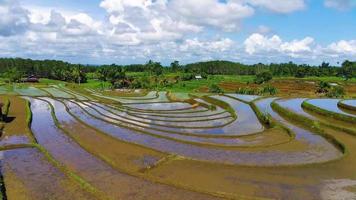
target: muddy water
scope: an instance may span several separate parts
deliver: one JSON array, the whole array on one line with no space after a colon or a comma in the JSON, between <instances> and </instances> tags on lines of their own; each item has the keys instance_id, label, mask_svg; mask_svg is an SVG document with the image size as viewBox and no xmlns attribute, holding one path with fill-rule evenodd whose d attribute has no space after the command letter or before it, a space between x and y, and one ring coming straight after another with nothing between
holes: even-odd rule
<instances>
[{"instance_id":1,"label":"muddy water","mask_svg":"<svg viewBox=\"0 0 356 200\"><path fill-rule=\"evenodd\" d=\"M90 98L86 96L80 94L71 90L66 88L63 86L64 87L59 87L58 89L63 91L75 97L76 99L84 101L89 100Z\"/></svg>"},{"instance_id":2,"label":"muddy water","mask_svg":"<svg viewBox=\"0 0 356 200\"><path fill-rule=\"evenodd\" d=\"M110 117L118 120L121 122L126 122L146 127L149 127L162 130L177 132L182 132L176 129L180 127L185 128L201 128L199 127L205 128L217 126L222 126L227 124L235 120L229 116L221 118L221 117L214 120L187 121L181 122L156 121L151 119L147 117L146 118L142 118L130 115L126 112L121 112L116 110L110 109L104 109L103 106L99 106L88 103L78 103L79 105L84 106L89 106L98 111L101 115Z\"/></svg>"},{"instance_id":3,"label":"muddy water","mask_svg":"<svg viewBox=\"0 0 356 200\"><path fill-rule=\"evenodd\" d=\"M356 115L354 114L349 113L342 111L338 106L338 102L341 100L339 99L310 99L312 100L308 100L307 102L322 109L333 112L349 116L354 117L356 118Z\"/></svg>"},{"instance_id":4,"label":"muddy water","mask_svg":"<svg viewBox=\"0 0 356 200\"><path fill-rule=\"evenodd\" d=\"M129 128L133 130L142 131L158 137L163 137L168 139L177 140L181 142L189 143L193 143L199 145L213 145L217 146L246 147L264 146L268 145L279 144L290 140L288 136L282 132L277 131L277 133L272 131L266 134L248 137L240 138L220 138L202 137L187 135L169 133L165 131L161 131L157 129L153 129L149 127L142 126L138 126L138 123L131 124L125 123L121 123L114 119L115 116L110 117L106 117L89 107L85 106L85 104L77 103L82 106L80 107L77 105L70 102L66 102L70 109L80 111L81 108L100 119L102 119L105 121L117 124L121 127Z\"/></svg>"},{"instance_id":5,"label":"muddy water","mask_svg":"<svg viewBox=\"0 0 356 200\"><path fill-rule=\"evenodd\" d=\"M230 118L197 122L191 123L196 127L188 127L191 125L189 123L185 123L185 125L180 128L177 124L174 128L174 124L166 122L165 123L159 122L150 123L150 128L157 129L170 132L177 133L196 135L208 135L227 136L247 135L263 131L264 128L257 118L252 109L248 105L243 103L236 100L231 99L227 97L219 96L215 96L214 98L225 100L232 100L230 102L237 113L239 113L237 120ZM109 113L105 110L101 109L100 113L96 113L97 117L101 117L103 115L118 119L117 116L113 116L112 113ZM172 127L167 126L157 126L160 124L172 125ZM124 118L119 120L125 120ZM137 122L134 124L138 124ZM94 114L94 112L91 113Z\"/></svg>"},{"instance_id":6,"label":"muddy water","mask_svg":"<svg viewBox=\"0 0 356 200\"><path fill-rule=\"evenodd\" d=\"M14 89L14 91L21 95L28 96L47 96L49 95L45 92L41 90L34 87L29 87L27 88L18 88Z\"/></svg>"},{"instance_id":7,"label":"muddy water","mask_svg":"<svg viewBox=\"0 0 356 200\"><path fill-rule=\"evenodd\" d=\"M129 108L138 109L136 110L141 110L146 111L144 110L153 111L162 111L167 112L171 111L184 110L191 110L189 109L198 110L206 110L206 109L201 107L197 107L193 108L192 105L191 105L187 103L175 102L172 102L168 103L150 103L136 104L132 104L128 105Z\"/></svg>"},{"instance_id":8,"label":"muddy water","mask_svg":"<svg viewBox=\"0 0 356 200\"><path fill-rule=\"evenodd\" d=\"M356 156L355 152L356 144L356 138L345 133L326 128L327 133L334 136L345 145L349 153L341 159L336 161L308 166L290 167L275 167L269 168L259 167L223 166L215 164L209 164L196 161L184 160L177 160L150 171L150 175L161 177L167 181L178 181L193 187L210 191L217 191L227 194L247 195L252 197L258 197L276 199L340 199L353 199L351 198L343 198L350 196L350 191L355 193L355 190L350 190L355 187L356 176L355 169ZM245 199L241 196L239 199Z\"/></svg>"},{"instance_id":9,"label":"muddy water","mask_svg":"<svg viewBox=\"0 0 356 200\"><path fill-rule=\"evenodd\" d=\"M122 109L118 109L111 106L106 105L99 103L91 102L87 102L87 105L89 105L101 108L119 116L121 116L127 118L134 117L142 119L146 119L156 121L178 122L200 121L210 120L223 118L232 116L231 115L231 114L225 111L214 112L212 111L198 113L200 114L200 116L195 116L195 114L197 113L193 113L175 114L171 114L167 115L166 113L152 114L136 112L128 111ZM190 115L194 115L195 117L194 117Z\"/></svg>"},{"instance_id":10,"label":"muddy water","mask_svg":"<svg viewBox=\"0 0 356 200\"><path fill-rule=\"evenodd\" d=\"M31 99L31 108L34 114L33 116L32 129L39 143L45 147L50 152L52 156L70 170L78 175L93 186L103 192L108 196L114 199L199 199L209 199L210 197L196 193L188 192L166 186L155 184L118 172L102 161L93 156L89 153L81 148L78 144L73 141L64 133L56 127L51 115L51 110L47 102L41 100Z\"/></svg>"},{"instance_id":11,"label":"muddy water","mask_svg":"<svg viewBox=\"0 0 356 200\"><path fill-rule=\"evenodd\" d=\"M290 144L279 145L266 148L231 150L217 148L197 146L161 138L154 137L150 135L137 132L109 123L102 119L95 118L82 110L79 106L67 101L71 113L89 125L98 129L112 136L125 141L142 145L161 151L180 155L199 160L228 163L233 164L264 166L289 165L294 164L299 164L321 162L331 160L339 157L340 153L328 143L326 143L327 146L317 146L317 148L310 147L309 151L303 150L308 147L302 144L294 144L291 148ZM327 148L331 146L331 152L323 148ZM90 108L85 109L89 112Z\"/></svg>"},{"instance_id":12,"label":"muddy water","mask_svg":"<svg viewBox=\"0 0 356 200\"><path fill-rule=\"evenodd\" d=\"M31 199L35 200L48 199L94 199L92 195L80 188L78 184L74 182L56 168L45 158L41 152L34 148L25 148L23 149L9 150L0 152L1 158L1 169L6 187L7 199Z\"/></svg>"},{"instance_id":13,"label":"muddy water","mask_svg":"<svg viewBox=\"0 0 356 200\"><path fill-rule=\"evenodd\" d=\"M145 96L133 97L119 97L119 98L131 100L146 100L153 99L157 98L157 92L155 91L152 91L148 92Z\"/></svg>"},{"instance_id":14,"label":"muddy water","mask_svg":"<svg viewBox=\"0 0 356 200\"><path fill-rule=\"evenodd\" d=\"M73 98L75 97L67 93L56 88L41 88L51 94L53 97L60 98Z\"/></svg>"},{"instance_id":15,"label":"muddy water","mask_svg":"<svg viewBox=\"0 0 356 200\"><path fill-rule=\"evenodd\" d=\"M158 97L152 98L144 98L142 99L138 97L136 98L126 98L114 97L106 96L102 94L98 93L93 93L93 96L96 96L102 98L111 100L125 104L143 103L148 103L165 102L169 102L168 98L166 96L166 92L158 92Z\"/></svg>"},{"instance_id":16,"label":"muddy water","mask_svg":"<svg viewBox=\"0 0 356 200\"><path fill-rule=\"evenodd\" d=\"M324 138L309 131L294 125L289 122L272 110L271 103L277 98L268 98L259 100L255 103L258 108L263 112L272 116L276 120L283 124L292 130L295 134L295 140L304 144L310 147L304 152L299 152L302 154L314 154L315 157L318 153L322 157L332 159L338 158L342 156L341 152L337 149Z\"/></svg>"},{"instance_id":17,"label":"muddy water","mask_svg":"<svg viewBox=\"0 0 356 200\"><path fill-rule=\"evenodd\" d=\"M354 107L356 108L356 100L345 100L343 101L342 102L342 103L349 106Z\"/></svg>"},{"instance_id":18,"label":"muddy water","mask_svg":"<svg viewBox=\"0 0 356 200\"><path fill-rule=\"evenodd\" d=\"M21 135L19 136L13 135L15 136L5 136L1 138L0 145L1 147L5 146L14 145L27 144L31 143L31 141L29 137L25 135Z\"/></svg>"},{"instance_id":19,"label":"muddy water","mask_svg":"<svg viewBox=\"0 0 356 200\"><path fill-rule=\"evenodd\" d=\"M154 165L158 160L167 155L162 153L157 152L140 147L129 144L124 143L107 136L81 123L70 115L67 111L63 103L49 98L41 98L51 103L55 110L55 114L58 121L61 127L65 129L71 136L75 138L77 142L84 146L96 155L102 156L106 159L110 159L109 163L114 163L115 165L130 171L137 171L143 168Z\"/></svg>"},{"instance_id":20,"label":"muddy water","mask_svg":"<svg viewBox=\"0 0 356 200\"><path fill-rule=\"evenodd\" d=\"M296 98L294 99L282 99L277 101L277 103L283 107L288 109L297 114L302 115L310 119L316 120L317 118L311 115L304 111L302 107L302 103L307 99L305 98Z\"/></svg>"},{"instance_id":21,"label":"muddy water","mask_svg":"<svg viewBox=\"0 0 356 200\"><path fill-rule=\"evenodd\" d=\"M261 97L261 96L254 95L250 95L236 94L226 94L226 96L228 96L242 100L247 102L251 102Z\"/></svg>"}]
</instances>

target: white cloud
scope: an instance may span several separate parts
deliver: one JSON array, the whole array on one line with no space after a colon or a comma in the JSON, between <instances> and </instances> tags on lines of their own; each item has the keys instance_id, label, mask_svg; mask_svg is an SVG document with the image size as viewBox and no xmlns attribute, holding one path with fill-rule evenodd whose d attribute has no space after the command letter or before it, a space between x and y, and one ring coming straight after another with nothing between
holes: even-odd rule
<instances>
[{"instance_id":1,"label":"white cloud","mask_svg":"<svg viewBox=\"0 0 356 200\"><path fill-rule=\"evenodd\" d=\"M228 38L224 38L216 40L210 41L200 41L199 39L196 38L192 39L186 39L182 45L180 45L180 50L186 52L190 51L197 52L203 52L201 51L207 52L211 52L220 53L229 50L234 45L234 41Z\"/></svg>"},{"instance_id":2,"label":"white cloud","mask_svg":"<svg viewBox=\"0 0 356 200\"><path fill-rule=\"evenodd\" d=\"M19 5L17 1L13 0L2 0L0 3L0 36L9 36L19 34L25 32L29 24L28 12Z\"/></svg>"},{"instance_id":3,"label":"white cloud","mask_svg":"<svg viewBox=\"0 0 356 200\"><path fill-rule=\"evenodd\" d=\"M279 50L282 43L282 41L279 36L275 35L269 38L263 35L258 33L254 33L246 39L244 43L245 47L245 51L249 54L254 54L263 51L269 52L270 51L277 51Z\"/></svg>"},{"instance_id":4,"label":"white cloud","mask_svg":"<svg viewBox=\"0 0 356 200\"><path fill-rule=\"evenodd\" d=\"M333 8L339 10L346 10L350 9L354 6L356 6L356 5L355 1L351 0L325 0L324 5L329 8Z\"/></svg>"},{"instance_id":5,"label":"white cloud","mask_svg":"<svg viewBox=\"0 0 356 200\"><path fill-rule=\"evenodd\" d=\"M332 52L338 54L345 54L356 55L356 40L344 41L346 40L343 40L336 42L329 45L328 46L326 49L327 50L330 52Z\"/></svg>"},{"instance_id":6,"label":"white cloud","mask_svg":"<svg viewBox=\"0 0 356 200\"><path fill-rule=\"evenodd\" d=\"M172 0L169 2L169 6L173 13L176 14L176 17L191 23L201 25L206 25L221 28L227 31L233 31L238 29L240 25L241 20L248 17L252 16L254 13L254 9L246 4L229 0L225 3L218 0L203 0L205 1L197 0Z\"/></svg>"},{"instance_id":7,"label":"white cloud","mask_svg":"<svg viewBox=\"0 0 356 200\"><path fill-rule=\"evenodd\" d=\"M314 39L310 37L307 37L301 40L294 40L290 42L286 42L284 43L280 46L280 50L284 52L297 53L301 53L301 52L305 53L310 52L312 51L312 47L310 46L314 43Z\"/></svg>"},{"instance_id":8,"label":"white cloud","mask_svg":"<svg viewBox=\"0 0 356 200\"><path fill-rule=\"evenodd\" d=\"M0 52L0 56L17 56L22 57L63 59L71 61L89 63L93 60L97 63L101 63L106 60L115 61L145 62L149 59L164 61L177 59L183 62L190 62L211 59L223 59L254 63L259 62L279 62L293 60L299 60L309 62L320 59L321 61L330 58L347 59L354 58L356 54L356 40L346 41L342 40L321 47L312 37L286 41L277 35L272 35L273 31L267 26L261 26L253 28L256 33L252 34L242 42L231 39L233 33L225 33L225 31L235 31L241 28L240 24L246 19L262 8L278 13L285 13L294 12L305 8L305 2L300 0L278 0L274 1L260 0L202 0L103 0L100 5L106 12L106 16L103 20L99 20L82 11L78 12L59 8L29 6L24 8L13 0L7 1L0 0Z\"/></svg>"},{"instance_id":9,"label":"white cloud","mask_svg":"<svg viewBox=\"0 0 356 200\"><path fill-rule=\"evenodd\" d=\"M307 37L301 40L293 40L289 42L283 42L279 36L275 35L271 37L265 36L258 33L254 33L245 40L244 44L245 48L245 52L251 55L256 54L261 54L265 55L270 54L278 54L285 55L293 57L299 57L303 56L308 55L313 52L314 39L310 37Z\"/></svg>"},{"instance_id":10,"label":"white cloud","mask_svg":"<svg viewBox=\"0 0 356 200\"><path fill-rule=\"evenodd\" d=\"M268 9L268 10L279 13L289 13L297 11L302 10L306 7L306 4L304 0L259 0L243 0L246 2L252 5Z\"/></svg>"}]
</instances>

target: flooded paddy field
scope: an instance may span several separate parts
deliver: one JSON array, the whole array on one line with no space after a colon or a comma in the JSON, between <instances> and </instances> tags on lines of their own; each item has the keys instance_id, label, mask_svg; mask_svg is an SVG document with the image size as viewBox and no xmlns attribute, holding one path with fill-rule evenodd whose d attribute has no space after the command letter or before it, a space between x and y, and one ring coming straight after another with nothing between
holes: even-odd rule
<instances>
[{"instance_id":1,"label":"flooded paddy field","mask_svg":"<svg viewBox=\"0 0 356 200\"><path fill-rule=\"evenodd\" d=\"M356 127L352 120L355 116L352 109L355 105L353 100L263 97L259 96L231 94L219 95L206 94L198 95L183 93L168 93L164 91L148 91L139 95L111 95L107 92L87 90L85 94L59 85L44 87L28 87L9 91L8 87L0 89L0 102L8 102L5 119L1 123L0 160L1 179L3 183L2 195L9 199L191 199L288 199L292 193L294 199L355 199L356 177ZM337 117L327 113L336 113Z\"/></svg>"}]
</instances>

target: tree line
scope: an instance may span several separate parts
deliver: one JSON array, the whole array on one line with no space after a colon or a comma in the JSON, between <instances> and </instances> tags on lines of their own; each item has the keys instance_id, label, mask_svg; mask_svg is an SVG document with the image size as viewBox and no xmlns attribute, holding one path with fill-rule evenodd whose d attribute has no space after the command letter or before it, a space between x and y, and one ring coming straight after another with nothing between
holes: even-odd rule
<instances>
[{"instance_id":1,"label":"tree line","mask_svg":"<svg viewBox=\"0 0 356 200\"><path fill-rule=\"evenodd\" d=\"M33 75L42 78L46 78L70 82L86 82L88 77L110 82L114 85L116 83L125 84L125 81L134 82L139 85L148 80L135 80L131 77L126 76L126 72L145 72L153 77L158 77L167 73L176 73L180 75L182 79L191 79L196 75L200 75L205 78L208 75L256 75L267 72L274 76L292 76L300 78L311 76L338 76L347 79L356 77L356 62L346 61L342 63L342 67L331 66L329 63L324 62L317 66L313 66L304 64L296 64L292 62L276 64L277 63L265 64L260 63L251 65L227 61L216 61L200 62L182 65L177 61L172 62L169 66L163 66L161 63L150 60L146 64L124 65L103 65L97 66L76 64L55 60L37 60L17 58L0 58L0 75L14 82L18 81L24 77Z\"/></svg>"}]
</instances>

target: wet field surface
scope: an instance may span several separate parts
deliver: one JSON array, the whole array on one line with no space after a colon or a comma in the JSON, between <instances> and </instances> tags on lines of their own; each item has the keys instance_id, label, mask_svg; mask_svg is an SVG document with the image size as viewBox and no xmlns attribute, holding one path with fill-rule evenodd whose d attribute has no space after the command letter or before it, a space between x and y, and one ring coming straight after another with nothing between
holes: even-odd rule
<instances>
[{"instance_id":1,"label":"wet field surface","mask_svg":"<svg viewBox=\"0 0 356 200\"><path fill-rule=\"evenodd\" d=\"M306 101L309 103L324 110L330 111L335 113L339 113L339 114L351 116L356 118L356 114L353 114L345 112L339 108L338 103L341 100L339 99L313 99Z\"/></svg>"},{"instance_id":2,"label":"wet field surface","mask_svg":"<svg viewBox=\"0 0 356 200\"><path fill-rule=\"evenodd\" d=\"M0 167L8 199L182 199L253 199L257 198L278 199L289 199L291 193L295 199L351 199L355 197L356 177L353 167L356 163L356 137L342 129L351 128L349 122L333 122L338 129L320 124L318 128L323 130L323 134L303 124L296 122L292 118L271 106L273 102L290 112L315 122L332 123L331 118L303 108L302 103L306 101L322 109L349 116L353 113L347 112L338 106L340 99L310 99L302 98L280 99L276 97L263 98L259 96L232 94L195 97L193 104L186 101L179 101L170 102L166 92L148 92L140 96L121 96L89 90L85 95L63 86L55 86L46 88L30 88L16 91L24 97L11 97L10 115L15 123L5 123L0 142ZM256 115L257 111L273 120L273 125L264 123L260 116ZM185 100L191 97L187 94L175 94ZM26 100L32 114L29 119ZM352 105L352 100L341 101ZM344 152L335 142L343 145ZM48 95L39 95L43 91Z\"/></svg>"}]
</instances>

